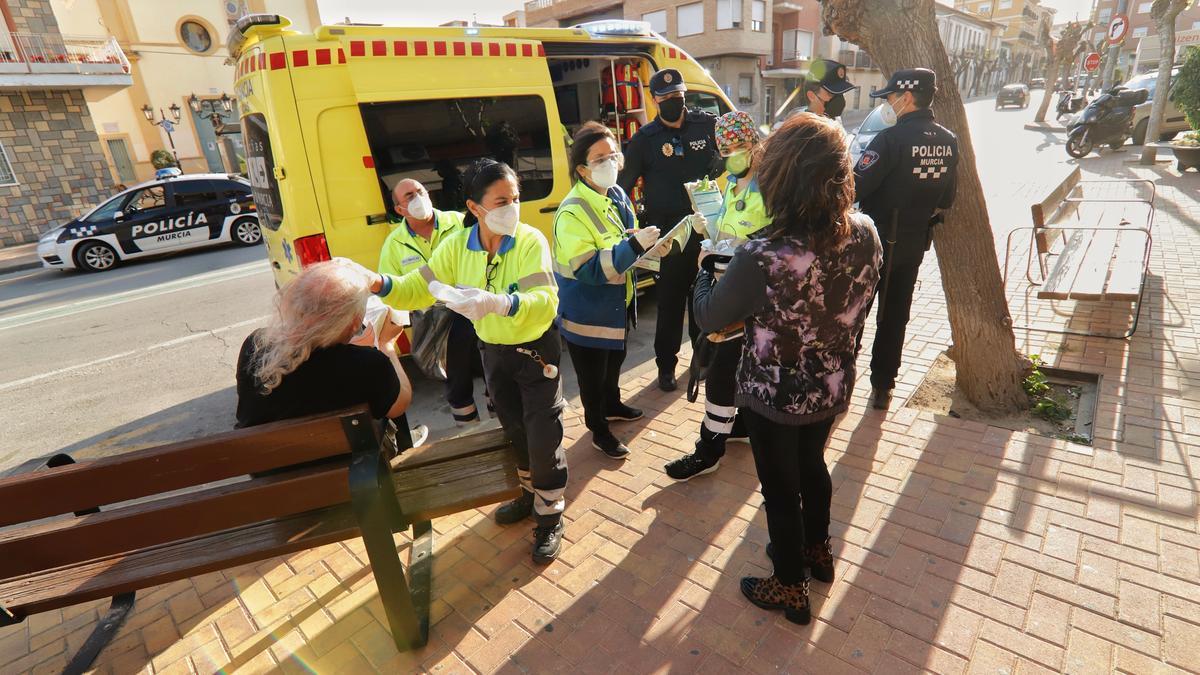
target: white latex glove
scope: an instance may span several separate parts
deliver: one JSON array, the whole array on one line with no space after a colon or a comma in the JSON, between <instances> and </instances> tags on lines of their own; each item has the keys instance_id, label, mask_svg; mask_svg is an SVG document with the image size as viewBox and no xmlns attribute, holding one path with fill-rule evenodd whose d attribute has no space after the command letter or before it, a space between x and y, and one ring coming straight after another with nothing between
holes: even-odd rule
<instances>
[{"instance_id":1,"label":"white latex glove","mask_svg":"<svg viewBox=\"0 0 1200 675\"><path fill-rule=\"evenodd\" d=\"M443 302L453 301L459 299L461 295L460 291L435 279L429 282L427 287L430 294L436 299Z\"/></svg>"},{"instance_id":2,"label":"white latex glove","mask_svg":"<svg viewBox=\"0 0 1200 675\"><path fill-rule=\"evenodd\" d=\"M708 222L706 217L702 214L698 213L694 213L689 217L690 221L690 224L695 233L702 236L707 237L708 232L707 231Z\"/></svg>"},{"instance_id":3,"label":"white latex glove","mask_svg":"<svg viewBox=\"0 0 1200 675\"><path fill-rule=\"evenodd\" d=\"M643 251L648 251L652 245L656 243L659 237L659 228L652 226L640 228L632 231L632 236L639 244Z\"/></svg>"},{"instance_id":4,"label":"white latex glove","mask_svg":"<svg viewBox=\"0 0 1200 675\"><path fill-rule=\"evenodd\" d=\"M507 315L511 307L511 298L506 295L501 295L474 288L458 290L464 300L447 302L447 307L472 321L477 321L490 314Z\"/></svg>"}]
</instances>

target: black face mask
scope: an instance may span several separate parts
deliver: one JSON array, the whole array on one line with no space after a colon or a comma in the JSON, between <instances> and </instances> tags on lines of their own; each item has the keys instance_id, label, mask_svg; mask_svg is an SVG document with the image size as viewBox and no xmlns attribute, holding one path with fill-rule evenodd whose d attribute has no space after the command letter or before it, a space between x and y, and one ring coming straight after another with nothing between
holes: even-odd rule
<instances>
[{"instance_id":1,"label":"black face mask","mask_svg":"<svg viewBox=\"0 0 1200 675\"><path fill-rule=\"evenodd\" d=\"M824 114L831 119L836 119L842 114L846 106L846 101L844 95L838 94L824 104Z\"/></svg>"},{"instance_id":2,"label":"black face mask","mask_svg":"<svg viewBox=\"0 0 1200 675\"><path fill-rule=\"evenodd\" d=\"M680 120L684 113L684 102L682 98L670 98L662 101L658 103L661 118L665 121L673 123Z\"/></svg>"}]
</instances>

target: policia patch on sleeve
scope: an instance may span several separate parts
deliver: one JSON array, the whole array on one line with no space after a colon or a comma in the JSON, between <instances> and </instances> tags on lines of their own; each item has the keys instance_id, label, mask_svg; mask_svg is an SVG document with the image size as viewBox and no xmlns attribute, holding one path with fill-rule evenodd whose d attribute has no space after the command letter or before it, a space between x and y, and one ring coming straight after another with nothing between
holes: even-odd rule
<instances>
[{"instance_id":1,"label":"policia patch on sleeve","mask_svg":"<svg viewBox=\"0 0 1200 675\"><path fill-rule=\"evenodd\" d=\"M875 165L879 159L879 155L876 151L866 150L861 156L856 168L860 171L864 171Z\"/></svg>"}]
</instances>

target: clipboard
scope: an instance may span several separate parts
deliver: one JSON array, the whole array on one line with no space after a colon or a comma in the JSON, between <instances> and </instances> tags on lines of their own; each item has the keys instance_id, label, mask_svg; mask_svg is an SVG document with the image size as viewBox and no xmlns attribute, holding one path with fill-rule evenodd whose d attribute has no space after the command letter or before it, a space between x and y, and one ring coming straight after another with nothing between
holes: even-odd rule
<instances>
[{"instance_id":1,"label":"clipboard","mask_svg":"<svg viewBox=\"0 0 1200 675\"><path fill-rule=\"evenodd\" d=\"M681 249L686 243L686 239L681 235L686 235L690 229L689 216L685 216L664 235L659 238L633 265L633 267L656 272L660 272L660 257L651 253L665 242L673 239L679 241Z\"/></svg>"}]
</instances>

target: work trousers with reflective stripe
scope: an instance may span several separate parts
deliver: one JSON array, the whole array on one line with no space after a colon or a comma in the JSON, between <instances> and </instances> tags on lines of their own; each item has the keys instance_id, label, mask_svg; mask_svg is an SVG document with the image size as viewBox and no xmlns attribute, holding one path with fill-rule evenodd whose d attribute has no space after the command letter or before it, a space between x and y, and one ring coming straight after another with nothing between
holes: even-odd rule
<instances>
[{"instance_id":1,"label":"work trousers with reflective stripe","mask_svg":"<svg viewBox=\"0 0 1200 675\"><path fill-rule=\"evenodd\" d=\"M700 438L696 445L696 453L711 461L718 460L724 456L727 440L731 434L746 436L742 428L742 421L734 404L736 388L736 373L741 356L744 338L708 345L712 355L705 376L705 417L701 425Z\"/></svg>"},{"instance_id":2,"label":"work trousers with reflective stripe","mask_svg":"<svg viewBox=\"0 0 1200 675\"><path fill-rule=\"evenodd\" d=\"M657 366L659 370L673 372L678 362L678 353L682 340L684 314L687 314L689 340L694 343L699 333L691 309L692 289L697 273L701 236L691 236L683 252L675 252L661 259L660 270L656 284L657 304L656 331L654 345ZM663 232L667 231L688 213L683 213L658 225Z\"/></svg>"},{"instance_id":3,"label":"work trousers with reflective stripe","mask_svg":"<svg viewBox=\"0 0 1200 675\"><path fill-rule=\"evenodd\" d=\"M448 338L446 360L446 399L456 423L480 419L475 402L473 386L475 376L483 374L478 338L472 323L464 316L454 313Z\"/></svg>"},{"instance_id":4,"label":"work trousers with reflective stripe","mask_svg":"<svg viewBox=\"0 0 1200 675\"><path fill-rule=\"evenodd\" d=\"M619 350L589 347L576 344L568 340L567 345L576 374L580 392L580 397L584 410L585 425L592 434L594 440L608 438L612 436L606 416L622 403L619 382L621 368L626 356L625 348Z\"/></svg>"},{"instance_id":5,"label":"work trousers with reflective stripe","mask_svg":"<svg viewBox=\"0 0 1200 675\"><path fill-rule=\"evenodd\" d=\"M561 359L561 344L558 329L552 327L537 340L519 345L502 345L481 343L482 358L486 381L496 412L507 438L516 448L518 455L518 474L522 487L534 494L534 511L539 526L552 526L558 523L565 507L565 491L568 475L566 454L562 445L563 432L562 413L564 406L560 376L546 377L543 366L530 354L522 353L517 349L536 352L544 363L558 367Z\"/></svg>"}]
</instances>

